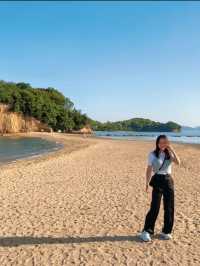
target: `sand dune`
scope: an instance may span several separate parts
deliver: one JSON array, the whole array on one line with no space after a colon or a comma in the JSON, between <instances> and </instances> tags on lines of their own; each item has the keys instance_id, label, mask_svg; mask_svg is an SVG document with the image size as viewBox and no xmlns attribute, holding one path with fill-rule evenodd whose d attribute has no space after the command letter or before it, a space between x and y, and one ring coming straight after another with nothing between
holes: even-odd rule
<instances>
[{"instance_id":1,"label":"sand dune","mask_svg":"<svg viewBox=\"0 0 200 266\"><path fill-rule=\"evenodd\" d=\"M143 226L144 218L150 203L150 193L145 193L145 182L144 171L147 159L147 154L153 147L153 142L137 141L125 141L89 138L85 139L79 136L69 136L57 134L44 133L41 135L63 141L66 145L63 150L49 155L29 160L23 160L11 165L4 165L0 170L0 265L37 265L130 265L200 265L199 247L200 243L200 149L194 146L177 144L174 145L182 161L181 167L174 167L175 195L176 195L174 237L171 241L160 240L159 235L163 220L163 207L161 209L156 226L156 235L151 243L143 243L136 237ZM33 132L34 137L41 134Z\"/></svg>"}]
</instances>

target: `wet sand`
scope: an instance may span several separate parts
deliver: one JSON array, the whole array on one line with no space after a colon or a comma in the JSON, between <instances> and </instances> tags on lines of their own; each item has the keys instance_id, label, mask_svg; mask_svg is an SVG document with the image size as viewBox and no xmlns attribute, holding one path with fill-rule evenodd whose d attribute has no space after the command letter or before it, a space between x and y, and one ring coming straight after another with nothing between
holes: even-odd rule
<instances>
[{"instance_id":1,"label":"wet sand","mask_svg":"<svg viewBox=\"0 0 200 266\"><path fill-rule=\"evenodd\" d=\"M145 170L148 152L153 149L153 143L149 141L126 141L105 139L85 138L78 136L53 133L30 133L29 136L40 136L62 142L65 146L62 150L37 157L19 161L15 163L2 166L0 172L0 265L37 265L56 265L143 265L200 265L200 257L199 253L200 239L200 149L190 145L173 144L182 161L181 166L174 166L175 197L175 221L173 239L169 241L161 240L159 236L163 221L163 205L156 224L156 233L151 243L143 243L138 238L138 234L143 226L145 216L150 206L151 188L147 194L145 190Z\"/></svg>"}]
</instances>

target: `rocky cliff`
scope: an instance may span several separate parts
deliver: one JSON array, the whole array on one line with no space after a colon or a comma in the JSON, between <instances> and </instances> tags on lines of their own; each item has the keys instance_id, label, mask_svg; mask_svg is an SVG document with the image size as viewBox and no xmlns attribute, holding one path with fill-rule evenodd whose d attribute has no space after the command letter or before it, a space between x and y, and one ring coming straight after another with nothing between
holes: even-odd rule
<instances>
[{"instance_id":1,"label":"rocky cliff","mask_svg":"<svg viewBox=\"0 0 200 266\"><path fill-rule=\"evenodd\" d=\"M5 104L0 104L0 132L1 134L10 133L26 132L37 131L43 131L50 132L51 130L47 125L32 117L25 116L21 114L13 112L10 111L10 106Z\"/></svg>"}]
</instances>

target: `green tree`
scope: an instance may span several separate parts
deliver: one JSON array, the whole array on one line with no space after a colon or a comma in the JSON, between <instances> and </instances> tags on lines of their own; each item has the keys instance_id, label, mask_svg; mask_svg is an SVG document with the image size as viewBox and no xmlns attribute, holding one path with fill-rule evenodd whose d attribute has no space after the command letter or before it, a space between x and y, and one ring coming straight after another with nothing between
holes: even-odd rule
<instances>
[{"instance_id":1,"label":"green tree","mask_svg":"<svg viewBox=\"0 0 200 266\"><path fill-rule=\"evenodd\" d=\"M69 131L79 129L84 126L88 122L88 118L86 114L82 114L80 110L76 110L73 103L70 99L66 97L56 89L50 87L46 89L44 88L32 88L30 84L21 82L19 83L0 81L0 102L5 103L11 105L12 111L21 113L27 116L32 116L41 121L47 124L47 125L55 130Z\"/></svg>"}]
</instances>

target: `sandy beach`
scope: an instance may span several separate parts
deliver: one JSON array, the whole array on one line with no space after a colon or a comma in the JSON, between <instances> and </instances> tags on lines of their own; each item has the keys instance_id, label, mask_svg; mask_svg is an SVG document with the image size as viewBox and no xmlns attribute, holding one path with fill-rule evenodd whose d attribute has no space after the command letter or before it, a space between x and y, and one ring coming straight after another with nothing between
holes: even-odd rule
<instances>
[{"instance_id":1,"label":"sandy beach","mask_svg":"<svg viewBox=\"0 0 200 266\"><path fill-rule=\"evenodd\" d=\"M182 161L181 166L173 166L173 176L175 184L175 221L173 239L169 241L161 240L159 236L163 221L163 204L156 225L156 233L151 243L143 243L138 238L138 234L143 227L145 215L150 206L151 188L147 194L145 190L145 170L148 152L153 149L155 143L148 141L130 141L90 138L79 136L54 133L30 133L29 136L43 137L60 141L65 145L62 150L37 157L24 160L20 160L15 163L2 165L0 173L0 265L40 266L83 265L112 265L116 266L120 265L200 265L200 256L199 252L200 242L200 148L193 145L173 144Z\"/></svg>"}]
</instances>

